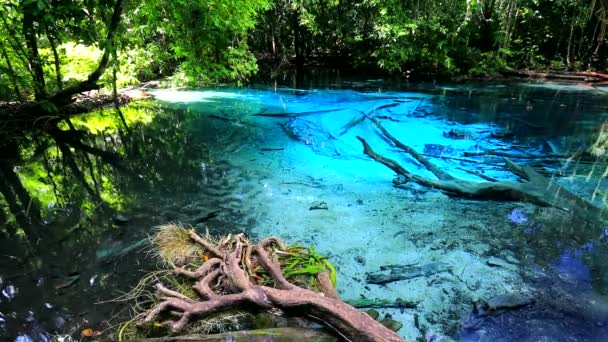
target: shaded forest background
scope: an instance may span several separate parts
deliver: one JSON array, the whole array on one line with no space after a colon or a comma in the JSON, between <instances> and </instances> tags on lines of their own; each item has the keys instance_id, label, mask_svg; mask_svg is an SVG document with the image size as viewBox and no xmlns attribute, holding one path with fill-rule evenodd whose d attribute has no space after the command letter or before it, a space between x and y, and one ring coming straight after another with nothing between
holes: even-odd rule
<instances>
[{"instance_id":1,"label":"shaded forest background","mask_svg":"<svg viewBox=\"0 0 608 342\"><path fill-rule=\"evenodd\" d=\"M608 23L608 0L451 0L439 1L417 0L396 1L364 0L229 0L126 1L98 0L3 0L0 11L0 100L43 99L68 88L86 79L97 67L102 66L98 78L102 85L110 85L115 78L119 86L170 76L173 83L183 85L204 85L229 81L244 82L257 75L264 78L275 77L285 71L315 67L324 67L365 74L419 78L436 78L455 76L488 77L513 69L590 70L603 71L606 67L606 30ZM122 8L114 28L110 23L118 3Z\"/></svg>"}]
</instances>

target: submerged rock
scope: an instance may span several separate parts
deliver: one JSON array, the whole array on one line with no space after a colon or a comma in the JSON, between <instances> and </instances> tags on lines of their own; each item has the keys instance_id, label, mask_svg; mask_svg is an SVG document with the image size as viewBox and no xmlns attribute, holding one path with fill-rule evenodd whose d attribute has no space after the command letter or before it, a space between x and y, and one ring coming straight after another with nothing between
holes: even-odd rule
<instances>
[{"instance_id":1,"label":"submerged rock","mask_svg":"<svg viewBox=\"0 0 608 342\"><path fill-rule=\"evenodd\" d=\"M390 314L386 314L386 316L381 320L379 322L386 327L391 330L396 332L400 330L404 324L400 322L395 320L394 320Z\"/></svg>"},{"instance_id":2,"label":"submerged rock","mask_svg":"<svg viewBox=\"0 0 608 342\"><path fill-rule=\"evenodd\" d=\"M454 148L448 146L437 144L425 144L424 147L424 154L426 154L439 157L445 155L450 155L454 153Z\"/></svg>"},{"instance_id":3,"label":"submerged rock","mask_svg":"<svg viewBox=\"0 0 608 342\"><path fill-rule=\"evenodd\" d=\"M121 225L125 224L129 222L129 219L125 216L121 214L117 214L114 218L113 220L115 224L120 225Z\"/></svg>"},{"instance_id":4,"label":"submerged rock","mask_svg":"<svg viewBox=\"0 0 608 342\"><path fill-rule=\"evenodd\" d=\"M451 269L450 265L439 262L433 262L421 266L405 265L385 265L380 267L382 271L367 273L366 279L368 283L377 284L383 284L395 281L409 279L419 277L427 277L437 273L450 271Z\"/></svg>"},{"instance_id":5,"label":"submerged rock","mask_svg":"<svg viewBox=\"0 0 608 342\"><path fill-rule=\"evenodd\" d=\"M459 129L452 129L446 132L443 132L443 136L447 138L456 139L471 139L472 135L471 132Z\"/></svg>"},{"instance_id":6,"label":"submerged rock","mask_svg":"<svg viewBox=\"0 0 608 342\"><path fill-rule=\"evenodd\" d=\"M326 131L319 124L300 118L296 117L281 125L281 126L287 134L289 136L295 140L309 146L317 153L330 156L337 156L341 154L336 150L335 142L336 139L330 133Z\"/></svg>"},{"instance_id":7,"label":"submerged rock","mask_svg":"<svg viewBox=\"0 0 608 342\"><path fill-rule=\"evenodd\" d=\"M526 294L514 292L510 292L493 297L486 302L484 306L487 311L510 310L520 308L534 303L534 299L530 296Z\"/></svg>"},{"instance_id":8,"label":"submerged rock","mask_svg":"<svg viewBox=\"0 0 608 342\"><path fill-rule=\"evenodd\" d=\"M367 314L376 320L378 319L380 315L378 311L374 309L372 309L365 311Z\"/></svg>"},{"instance_id":9,"label":"submerged rock","mask_svg":"<svg viewBox=\"0 0 608 342\"><path fill-rule=\"evenodd\" d=\"M328 206L326 202L322 201L318 201L320 202L313 202L313 203L309 209L310 210L328 210Z\"/></svg>"}]
</instances>

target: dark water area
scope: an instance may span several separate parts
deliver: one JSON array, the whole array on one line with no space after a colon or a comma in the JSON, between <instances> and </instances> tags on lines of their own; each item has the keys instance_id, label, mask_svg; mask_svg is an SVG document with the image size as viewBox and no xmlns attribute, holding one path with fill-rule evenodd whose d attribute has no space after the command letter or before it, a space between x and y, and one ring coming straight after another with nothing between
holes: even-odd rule
<instances>
[{"instance_id":1,"label":"dark water area","mask_svg":"<svg viewBox=\"0 0 608 342\"><path fill-rule=\"evenodd\" d=\"M342 298L407 298L419 303L415 309L380 309L405 325L399 332L409 341L602 341L608 339L608 227L602 214L608 200L606 150L608 146L608 96L606 89L555 83L399 84L370 81L334 84L298 89L262 85L239 89L229 88L195 91L153 90L154 100L132 103L122 108L126 126L114 108L101 110L70 120L77 134L66 125L60 127L69 138L26 133L17 140L17 154L2 153L0 209L0 341L80 341L83 328L102 332L98 340L114 340L113 329L132 314L127 303L114 300L134 286L143 275L158 268L147 241L157 225L176 221L216 235L244 232L256 239L275 234L292 243L312 244L338 266L338 290ZM459 198L409 182L393 187L394 172L364 155L357 136L365 138L376 151L396 160L417 176L433 177L424 167L389 144L366 115L376 117L393 134L447 172L462 180L483 182L479 175L509 182L520 179L504 168L503 154L534 169L597 208L598 217L581 217L563 208L542 207L532 203ZM385 265L406 265L436 270L435 264L448 265L441 270L381 285L366 283L366 276ZM309 210L323 202L325 210Z\"/></svg>"}]
</instances>

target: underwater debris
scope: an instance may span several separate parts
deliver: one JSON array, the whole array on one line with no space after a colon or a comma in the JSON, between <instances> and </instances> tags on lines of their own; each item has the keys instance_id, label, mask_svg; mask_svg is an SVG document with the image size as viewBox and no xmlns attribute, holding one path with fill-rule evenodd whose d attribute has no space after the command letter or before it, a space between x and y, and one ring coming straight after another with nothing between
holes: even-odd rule
<instances>
[{"instance_id":1,"label":"underwater debris","mask_svg":"<svg viewBox=\"0 0 608 342\"><path fill-rule=\"evenodd\" d=\"M424 153L428 155L435 156L439 157L445 155L450 155L454 153L454 149L450 146L448 146L437 144L425 144L424 147Z\"/></svg>"},{"instance_id":2,"label":"underwater debris","mask_svg":"<svg viewBox=\"0 0 608 342\"><path fill-rule=\"evenodd\" d=\"M207 235L201 236L194 230L175 224L158 226L156 235L152 238L154 255L173 269L146 276L133 291L125 296L125 300L135 300L136 315L132 320L121 324L118 333L118 340L164 336L172 333L189 334L242 328L241 321L249 317L236 310L250 309L286 313L294 313L301 317L311 316L317 321L328 325L343 337L360 341L404 341L401 337L366 314L340 300L335 289L336 279L336 270L329 260L315 251L314 247L288 246L275 237L266 238L256 244L247 240L243 234L216 238ZM216 319L222 317L215 328L205 330L200 327L210 327L210 319ZM145 289L153 284L157 295ZM400 305L410 305L401 299ZM137 300L143 297L143 302Z\"/></svg>"},{"instance_id":3,"label":"underwater debris","mask_svg":"<svg viewBox=\"0 0 608 342\"><path fill-rule=\"evenodd\" d=\"M447 264L438 262L434 262L421 266L397 265L391 265L381 266L381 271L367 273L366 279L368 283L375 284L385 284L391 282L419 277L427 277L437 273L450 271L451 267Z\"/></svg>"},{"instance_id":4,"label":"underwater debris","mask_svg":"<svg viewBox=\"0 0 608 342\"><path fill-rule=\"evenodd\" d=\"M534 298L526 294L514 292L509 293L501 294L491 298L484 303L484 309L489 312L493 312L501 310L511 310L520 308L534 303Z\"/></svg>"},{"instance_id":5,"label":"underwater debris","mask_svg":"<svg viewBox=\"0 0 608 342\"><path fill-rule=\"evenodd\" d=\"M413 300L408 300L400 298L394 299L396 300L377 299L359 298L361 299L343 300L347 303L357 308L415 308L418 304L418 302Z\"/></svg>"},{"instance_id":6,"label":"underwater debris","mask_svg":"<svg viewBox=\"0 0 608 342\"><path fill-rule=\"evenodd\" d=\"M328 210L328 206L326 202L322 201L318 201L320 202L313 202L309 209L310 210Z\"/></svg>"},{"instance_id":7,"label":"underwater debris","mask_svg":"<svg viewBox=\"0 0 608 342\"><path fill-rule=\"evenodd\" d=\"M471 132L459 129L450 129L449 131L445 132L443 132L443 136L447 138L458 139L469 139L473 138Z\"/></svg>"},{"instance_id":8,"label":"underwater debris","mask_svg":"<svg viewBox=\"0 0 608 342\"><path fill-rule=\"evenodd\" d=\"M324 155L331 156L339 156L340 154L335 145L336 138L322 127L316 123L311 121L299 118L294 118L281 125L281 126L288 136L295 140L311 147L314 152Z\"/></svg>"},{"instance_id":9,"label":"underwater debris","mask_svg":"<svg viewBox=\"0 0 608 342\"><path fill-rule=\"evenodd\" d=\"M372 117L370 119L378 128L384 137L389 140L397 147L410 155L432 173L437 179L428 178L413 174L396 161L380 155L374 151L364 138L356 136L363 146L363 153L368 156L391 169L408 181L412 181L426 187L440 190L452 196L457 196L470 199L487 200L506 200L530 202L542 206L549 206L575 214L591 224L600 225L602 220L606 215L605 211L552 181L546 178L529 166L524 166L517 164L505 157L505 168L525 180L525 182L505 181L474 182L457 178L443 171L425 157L393 136L378 120Z\"/></svg>"}]
</instances>

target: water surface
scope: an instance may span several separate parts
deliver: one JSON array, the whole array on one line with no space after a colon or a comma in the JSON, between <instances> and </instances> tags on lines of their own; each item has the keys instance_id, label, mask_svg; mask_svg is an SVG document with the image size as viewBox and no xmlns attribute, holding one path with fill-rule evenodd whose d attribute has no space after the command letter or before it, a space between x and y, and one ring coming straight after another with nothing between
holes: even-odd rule
<instances>
[{"instance_id":1,"label":"water surface","mask_svg":"<svg viewBox=\"0 0 608 342\"><path fill-rule=\"evenodd\" d=\"M357 135L367 140L376 151L398 161L413 174L433 177L425 168L386 142L366 115L376 115L393 135L456 177L473 181L485 181L469 171L504 180L518 179L504 168L502 158L489 156L465 157L463 153L496 150L518 154L550 154L571 156L593 145L597 152L604 149L608 97L603 89L546 83L534 84L509 83L456 86L416 85L398 89L350 83L351 89L226 88L196 91L155 90L153 101L134 103L122 109L127 127L112 109L73 118L72 125L81 132L78 142L35 133L19 139L16 156L3 159L3 172L19 176L2 183L3 231L0 279L0 337L9 340L50 340L52 335L78 334L86 327L109 333L111 325L130 315L124 304L109 301L130 288L145 272L155 269L155 262L146 255L145 241L155 225L178 221L218 235L243 231L255 238L276 235L291 243L312 244L338 266L338 290L343 298L405 299L419 302L416 308L379 310L404 324L400 332L407 340L436 340L442 336L465 341L601 341L608 333L607 276L605 262L608 233L604 227L558 210L525 203L466 200L413 184L393 187L394 172L364 155ZM601 159L574 163L566 157L550 160L518 159L603 209L608 194L603 179L607 164ZM369 284L365 277L385 265L423 267L436 264L446 265L444 270L382 285ZM489 312L484 303L497 301L505 294L514 294L526 305ZM323 201L328 209L311 210Z\"/></svg>"}]
</instances>

